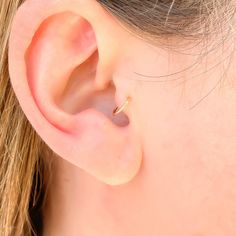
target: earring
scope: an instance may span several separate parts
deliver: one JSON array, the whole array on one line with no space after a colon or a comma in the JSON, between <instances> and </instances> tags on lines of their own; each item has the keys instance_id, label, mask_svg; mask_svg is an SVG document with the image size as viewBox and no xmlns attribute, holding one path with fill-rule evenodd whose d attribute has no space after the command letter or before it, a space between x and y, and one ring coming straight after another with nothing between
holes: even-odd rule
<instances>
[{"instance_id":1,"label":"earring","mask_svg":"<svg viewBox=\"0 0 236 236\"><path fill-rule=\"evenodd\" d=\"M125 109L129 104L131 100L131 98L129 97L127 97L123 104L121 106L117 107L113 110L113 114L114 116L117 115L125 110Z\"/></svg>"}]
</instances>

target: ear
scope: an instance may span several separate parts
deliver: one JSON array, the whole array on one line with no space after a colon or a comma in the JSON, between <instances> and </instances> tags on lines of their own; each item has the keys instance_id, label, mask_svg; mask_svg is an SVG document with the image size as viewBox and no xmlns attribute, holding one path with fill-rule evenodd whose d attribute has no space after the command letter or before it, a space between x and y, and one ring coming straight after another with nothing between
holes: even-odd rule
<instances>
[{"instance_id":1,"label":"ear","mask_svg":"<svg viewBox=\"0 0 236 236\"><path fill-rule=\"evenodd\" d=\"M115 85L112 85L112 79L117 58L119 54L119 44L113 40L122 37L119 30L115 30L118 26L114 27L114 22L105 10L94 0L65 0L61 1L45 0L30 0L23 4L19 9L14 19L9 44L9 68L12 86L23 110L31 124L41 137L56 154L107 184L116 185L128 182L137 174L141 163L141 146L136 132L128 118L123 116L114 120L112 116L112 111L117 101L125 100L128 91L116 91Z\"/></svg>"}]
</instances>

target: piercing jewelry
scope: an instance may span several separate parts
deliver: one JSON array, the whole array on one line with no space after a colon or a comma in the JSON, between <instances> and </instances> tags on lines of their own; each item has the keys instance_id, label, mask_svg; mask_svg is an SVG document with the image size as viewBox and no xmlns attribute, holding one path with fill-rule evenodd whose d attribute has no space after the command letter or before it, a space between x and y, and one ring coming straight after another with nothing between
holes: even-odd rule
<instances>
[{"instance_id":1,"label":"piercing jewelry","mask_svg":"<svg viewBox=\"0 0 236 236\"><path fill-rule=\"evenodd\" d=\"M125 108L129 105L131 98L129 97L127 97L123 104L120 105L122 106L117 107L113 110L113 114L114 116L117 115L125 110Z\"/></svg>"}]
</instances>

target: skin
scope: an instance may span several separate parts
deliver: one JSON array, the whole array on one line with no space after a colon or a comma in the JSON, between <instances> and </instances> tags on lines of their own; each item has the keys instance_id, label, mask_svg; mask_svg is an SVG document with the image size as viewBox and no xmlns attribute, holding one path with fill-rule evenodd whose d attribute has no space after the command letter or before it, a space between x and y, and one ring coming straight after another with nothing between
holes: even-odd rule
<instances>
[{"instance_id":1,"label":"skin","mask_svg":"<svg viewBox=\"0 0 236 236\"><path fill-rule=\"evenodd\" d=\"M32 125L42 138L57 155L50 157L53 161L52 178L44 211L44 229L43 236L75 236L79 235L84 236L158 236L236 236L236 137L236 103L235 76L234 37L230 37L228 41L206 56L195 66L185 71L198 60L197 54L203 49L201 44L189 49L172 51L159 45L154 46L131 33L94 1L88 0L85 5L81 0L65 1L56 5L51 1L29 1L19 10L14 22L10 42L10 70L13 87L24 111ZM64 23L72 18L68 15L58 15L55 23L41 29L44 34L39 34L34 42L29 40L35 33L44 19L56 12L66 10L69 5L76 13L91 24L92 28L78 26L77 39L81 46L78 53L76 45L66 47L74 36L69 33L72 25ZM131 101L121 117L115 118L111 115L113 109L125 101L126 96L131 96ZM74 67L74 76L55 76L65 64ZM49 28L55 31L64 22L59 40L48 33ZM58 53L48 52L45 45L52 42ZM91 28L96 37L83 38L81 32L91 32ZM74 78L75 83L71 86L68 78ZM38 56L50 59L43 63ZM57 93L58 103L51 102L55 97ZM91 114L82 112L91 107ZM97 72L91 76L91 68ZM69 62L62 59L66 54ZM82 67L83 62L87 62L88 66ZM23 68L27 64L28 74ZM173 76L156 78L168 74ZM26 14L31 20L25 20ZM98 61L98 67L92 66ZM80 83L83 74L84 82ZM23 57L28 49L27 57ZM31 91L32 97L27 97ZM26 27L19 28L20 24ZM42 17L39 12L44 12Z\"/></svg>"}]
</instances>

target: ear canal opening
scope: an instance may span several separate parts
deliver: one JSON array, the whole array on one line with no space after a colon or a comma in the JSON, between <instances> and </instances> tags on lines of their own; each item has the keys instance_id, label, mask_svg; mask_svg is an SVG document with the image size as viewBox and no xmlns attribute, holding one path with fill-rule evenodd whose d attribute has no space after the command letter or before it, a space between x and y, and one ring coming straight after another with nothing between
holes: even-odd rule
<instances>
[{"instance_id":1,"label":"ear canal opening","mask_svg":"<svg viewBox=\"0 0 236 236\"><path fill-rule=\"evenodd\" d=\"M102 113L116 125L122 127L129 126L129 119L127 115L123 112L120 113L114 116L113 111L117 105L115 102L115 92L116 90L114 85L111 81L104 90L97 90L95 86L94 82L96 75L98 60L99 56L98 50L96 50L88 59L73 70L68 79L68 82L65 88L60 95L58 95L55 101L60 108L65 112L74 115L87 109L93 108Z\"/></svg>"}]
</instances>

